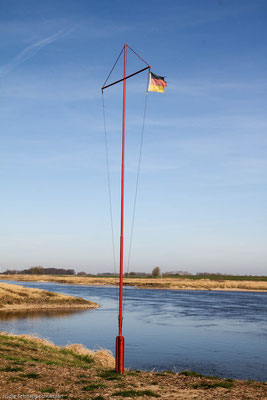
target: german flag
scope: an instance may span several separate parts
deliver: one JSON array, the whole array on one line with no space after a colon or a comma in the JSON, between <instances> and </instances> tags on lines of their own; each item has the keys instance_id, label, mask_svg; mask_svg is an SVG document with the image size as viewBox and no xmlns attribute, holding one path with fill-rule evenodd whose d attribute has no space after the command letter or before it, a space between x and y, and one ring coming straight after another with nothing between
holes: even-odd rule
<instances>
[{"instance_id":1,"label":"german flag","mask_svg":"<svg viewBox=\"0 0 267 400\"><path fill-rule=\"evenodd\" d=\"M164 93L164 88L167 87L167 84L164 78L165 77L159 76L151 72L150 73L149 84L148 91L151 91Z\"/></svg>"}]
</instances>

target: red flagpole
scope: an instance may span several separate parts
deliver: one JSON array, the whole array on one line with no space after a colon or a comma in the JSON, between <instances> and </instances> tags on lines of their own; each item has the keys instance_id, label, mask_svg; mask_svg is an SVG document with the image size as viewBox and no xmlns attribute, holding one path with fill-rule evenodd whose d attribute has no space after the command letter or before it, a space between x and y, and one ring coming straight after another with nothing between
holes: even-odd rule
<instances>
[{"instance_id":1,"label":"red flagpole","mask_svg":"<svg viewBox=\"0 0 267 400\"><path fill-rule=\"evenodd\" d=\"M123 289L123 239L124 217L124 162L125 140L125 116L126 94L126 75L127 53L127 46L125 43L124 48L124 67L123 90L123 109L122 132L122 156L121 179L121 224L120 247L120 280L119 303L119 333L116 339L116 371L120 373L124 373L124 338L122 335L122 311Z\"/></svg>"},{"instance_id":2,"label":"red flagpole","mask_svg":"<svg viewBox=\"0 0 267 400\"><path fill-rule=\"evenodd\" d=\"M121 179L121 224L120 247L120 279L119 302L119 314L118 335L116 338L116 371L120 373L124 373L124 338L122 335L122 316L123 294L123 251L124 239L123 235L124 223L124 164L125 142L125 119L126 97L126 80L146 70L151 68L135 51L125 44L123 50L122 50L105 82L101 89L103 95L103 90L120 82L123 81L123 107L122 130L122 156ZM127 47L134 52L134 53L148 66L128 76L126 76L127 52ZM123 51L124 49L124 74L122 79L117 80L117 81L107 85L106 84Z\"/></svg>"}]
</instances>

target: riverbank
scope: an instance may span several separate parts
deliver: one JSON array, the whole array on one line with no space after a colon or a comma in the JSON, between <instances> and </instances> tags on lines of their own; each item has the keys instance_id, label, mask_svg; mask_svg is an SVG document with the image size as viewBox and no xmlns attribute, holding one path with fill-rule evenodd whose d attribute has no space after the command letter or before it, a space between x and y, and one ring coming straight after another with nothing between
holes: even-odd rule
<instances>
[{"instance_id":1,"label":"riverbank","mask_svg":"<svg viewBox=\"0 0 267 400\"><path fill-rule=\"evenodd\" d=\"M222 279L218 280L204 279L206 278L196 280L184 278L163 278L163 281L159 278L137 278L124 278L124 285L129 286L134 286L141 289L158 289L181 290L214 290L237 291L267 291L267 281L255 281L247 279L248 280L228 280ZM39 282L51 282L76 285L100 286L113 285L118 285L119 281L119 278L109 277L95 277L67 276L45 275L26 275L21 274L11 275L4 275L0 275L0 280L28 281Z\"/></svg>"},{"instance_id":2,"label":"riverbank","mask_svg":"<svg viewBox=\"0 0 267 400\"><path fill-rule=\"evenodd\" d=\"M124 375L119 375L114 372L114 359L110 352L103 350L94 353L80 345L72 345L63 347L55 346L53 343L26 335L12 335L0 331L0 357L1 361L0 376L0 397L5 398L39 398L46 399L50 398L79 400L88 399L102 400L130 398L147 399L158 398L172 400L191 400L195 399L202 400L241 400L262 400L267 398L267 384L262 382L248 381L241 381L229 379L224 380L216 377L207 377L197 373L186 371L180 373L172 372L161 372L125 371Z\"/></svg>"},{"instance_id":3,"label":"riverbank","mask_svg":"<svg viewBox=\"0 0 267 400\"><path fill-rule=\"evenodd\" d=\"M19 285L13 285L5 283L0 283L0 311L8 311L31 310L64 310L85 309L96 308L100 307L97 303L85 300L84 299L38 289L26 288Z\"/></svg>"}]
</instances>

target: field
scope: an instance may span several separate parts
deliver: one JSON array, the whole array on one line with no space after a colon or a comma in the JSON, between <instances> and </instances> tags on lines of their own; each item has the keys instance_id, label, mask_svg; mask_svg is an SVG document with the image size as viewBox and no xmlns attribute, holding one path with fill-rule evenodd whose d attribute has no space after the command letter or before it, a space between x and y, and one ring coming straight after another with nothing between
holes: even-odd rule
<instances>
[{"instance_id":1,"label":"field","mask_svg":"<svg viewBox=\"0 0 267 400\"><path fill-rule=\"evenodd\" d=\"M38 310L42 309L46 310L51 309L79 309L96 308L100 306L96 303L79 298L37 289L26 288L18 285L12 285L5 283L0 283L0 311L27 310Z\"/></svg>"},{"instance_id":2,"label":"field","mask_svg":"<svg viewBox=\"0 0 267 400\"><path fill-rule=\"evenodd\" d=\"M203 276L167 277L163 277L162 282L160 278L136 277L130 277L124 278L124 284L142 289L143 288L160 289L183 290L216 290L239 291L267 291L267 277L227 276L215 276ZM28 281L51 282L80 285L98 286L105 285L118 285L118 277L72 276L44 275L25 275L17 274L15 275L0 275L1 280L9 279L7 280Z\"/></svg>"},{"instance_id":3,"label":"field","mask_svg":"<svg viewBox=\"0 0 267 400\"><path fill-rule=\"evenodd\" d=\"M93 352L80 345L71 345L63 347L59 347L48 341L25 335L12 335L0 331L0 357L1 361L0 376L0 397L7 398L55 398L79 400L86 399L102 400L131 398L146 399L158 398L172 400L191 400L195 399L202 400L241 400L262 400L267 398L267 384L262 382L248 381L240 381L229 379L224 380L217 377L207 377L192 371L174 372L150 372L127 370L122 376L114 372L114 359L110 352L103 350Z\"/></svg>"}]
</instances>

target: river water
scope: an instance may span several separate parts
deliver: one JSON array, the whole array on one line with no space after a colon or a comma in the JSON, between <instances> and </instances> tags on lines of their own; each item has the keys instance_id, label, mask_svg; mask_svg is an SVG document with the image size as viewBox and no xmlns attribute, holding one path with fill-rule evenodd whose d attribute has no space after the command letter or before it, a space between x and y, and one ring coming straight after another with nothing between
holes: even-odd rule
<instances>
[{"instance_id":1,"label":"river water","mask_svg":"<svg viewBox=\"0 0 267 400\"><path fill-rule=\"evenodd\" d=\"M173 370L180 371L188 369L225 378L267 380L267 293L255 292L193 291L179 291L127 288L124 311L123 332L125 339L125 364L127 368L151 370ZM8 282L81 297L100 303L101 308L93 310L54 312L0 313L0 330L16 333L33 333L51 340L58 345L64 345L68 343L81 343L92 349L103 347L114 351L118 323L117 316L117 287L95 287L35 282Z\"/></svg>"}]
</instances>

